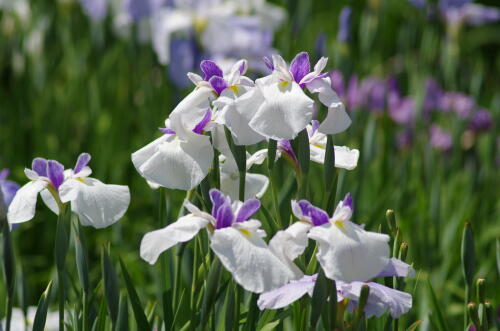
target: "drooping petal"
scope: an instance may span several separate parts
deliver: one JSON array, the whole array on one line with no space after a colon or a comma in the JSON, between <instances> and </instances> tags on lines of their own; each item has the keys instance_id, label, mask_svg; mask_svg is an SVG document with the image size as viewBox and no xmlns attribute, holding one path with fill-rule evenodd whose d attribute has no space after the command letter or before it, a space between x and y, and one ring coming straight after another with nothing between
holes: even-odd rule
<instances>
[{"instance_id":1,"label":"drooping petal","mask_svg":"<svg viewBox=\"0 0 500 331\"><path fill-rule=\"evenodd\" d=\"M256 199L248 199L241 205L237 212L236 218L236 222L243 222L249 219L252 215L258 211L261 205L260 201Z\"/></svg>"},{"instance_id":2,"label":"drooping petal","mask_svg":"<svg viewBox=\"0 0 500 331\"><path fill-rule=\"evenodd\" d=\"M366 284L370 287L370 293L364 311L367 317L375 316L379 317L388 310L393 318L397 318L411 309L412 305L412 296L408 293L396 290L374 282L365 283L356 281L357 282L345 283L341 284L341 287L344 297L350 299L356 306L359 299L362 286Z\"/></svg>"},{"instance_id":3,"label":"drooping petal","mask_svg":"<svg viewBox=\"0 0 500 331\"><path fill-rule=\"evenodd\" d=\"M282 262L287 263L288 265L293 271L297 277L302 276L302 272L292 261L302 254L308 245L308 240L307 233L312 226L310 223L302 221L298 221L289 226L286 230L279 230L270 241L269 246L273 253L280 258Z\"/></svg>"},{"instance_id":4,"label":"drooping petal","mask_svg":"<svg viewBox=\"0 0 500 331\"><path fill-rule=\"evenodd\" d=\"M329 108L326 117L319 127L319 132L326 134L336 134L344 131L350 126L352 122L350 118L346 112L342 103L338 106Z\"/></svg>"},{"instance_id":5,"label":"drooping petal","mask_svg":"<svg viewBox=\"0 0 500 331\"><path fill-rule=\"evenodd\" d=\"M334 146L335 160L335 167L344 169L349 170L353 170L357 165L359 157L359 150L355 149L350 149L345 146ZM322 164L324 163L325 154L325 150L326 149L312 145L310 147L310 156L312 161Z\"/></svg>"},{"instance_id":6,"label":"drooping petal","mask_svg":"<svg viewBox=\"0 0 500 331\"><path fill-rule=\"evenodd\" d=\"M359 226L348 221L337 224L328 223L321 226L313 227L309 232L308 237L317 241L319 246L317 257L327 277L334 280L339 280L348 282L353 281L365 281L374 277L382 271L389 261L389 245L388 247L389 236L379 233L366 231Z\"/></svg>"},{"instance_id":7,"label":"drooping petal","mask_svg":"<svg viewBox=\"0 0 500 331\"><path fill-rule=\"evenodd\" d=\"M50 190L45 189L40 192L40 195L42 199L45 204L51 211L57 215L59 214L59 207L56 201L52 195L49 191Z\"/></svg>"},{"instance_id":8,"label":"drooping petal","mask_svg":"<svg viewBox=\"0 0 500 331\"><path fill-rule=\"evenodd\" d=\"M78 173L86 167L89 162L90 162L91 158L90 154L86 153L83 153L79 155L77 162L74 169L74 173L76 174Z\"/></svg>"},{"instance_id":9,"label":"drooping petal","mask_svg":"<svg viewBox=\"0 0 500 331\"><path fill-rule=\"evenodd\" d=\"M157 260L160 254L180 242L186 242L192 239L200 230L208 225L208 220L204 218L195 216L191 214L179 218L176 222L170 224L164 228L146 233L146 234L141 241L140 250L140 257L151 264L154 264Z\"/></svg>"},{"instance_id":10,"label":"drooping petal","mask_svg":"<svg viewBox=\"0 0 500 331\"><path fill-rule=\"evenodd\" d=\"M284 139L293 139L311 121L314 102L303 91L297 83L293 82L282 82L259 86L258 79L257 83L265 100L260 106L254 116L249 123L249 126L258 133L268 138L277 140Z\"/></svg>"},{"instance_id":11,"label":"drooping petal","mask_svg":"<svg viewBox=\"0 0 500 331\"><path fill-rule=\"evenodd\" d=\"M304 275L300 280L293 280L289 283L279 288L261 294L257 302L260 310L269 309L280 309L298 300L306 294L312 295L314 288L317 275Z\"/></svg>"},{"instance_id":12,"label":"drooping petal","mask_svg":"<svg viewBox=\"0 0 500 331\"><path fill-rule=\"evenodd\" d=\"M273 254L261 237L251 230L241 231L233 227L229 227L215 231L212 237L210 246L226 269L232 274L234 278L245 290L256 293L261 293L281 286L287 283L295 277L293 272Z\"/></svg>"},{"instance_id":13,"label":"drooping petal","mask_svg":"<svg viewBox=\"0 0 500 331\"><path fill-rule=\"evenodd\" d=\"M213 150L208 136L197 135L192 133L190 138L185 141L181 141L174 136L165 138L161 137L142 149L132 154L132 160L137 170L143 177L152 182L168 188L174 189L189 190L198 185L207 174L213 159Z\"/></svg>"},{"instance_id":14,"label":"drooping petal","mask_svg":"<svg viewBox=\"0 0 500 331\"><path fill-rule=\"evenodd\" d=\"M415 272L412 266L396 258L390 258L388 263L385 267L375 278L382 277L391 277L395 276L400 277L414 277Z\"/></svg>"},{"instance_id":15,"label":"drooping petal","mask_svg":"<svg viewBox=\"0 0 500 331\"><path fill-rule=\"evenodd\" d=\"M305 75L307 75L310 71L310 67L309 54L306 52L302 52L298 54L297 54L290 64L290 71L296 83L299 83Z\"/></svg>"},{"instance_id":16,"label":"drooping petal","mask_svg":"<svg viewBox=\"0 0 500 331\"><path fill-rule=\"evenodd\" d=\"M117 221L125 214L130 202L130 194L128 186L105 184L94 178L80 178L76 179L70 179L64 182L60 188L60 197L62 202L67 202L71 201L71 210L78 215L82 225L87 226L92 226L95 228L103 228L111 225Z\"/></svg>"},{"instance_id":17,"label":"drooping petal","mask_svg":"<svg viewBox=\"0 0 500 331\"><path fill-rule=\"evenodd\" d=\"M37 197L38 193L47 187L48 182L41 180L38 180L29 182L20 188L17 192L8 209L7 218L9 223L20 223L25 222L30 220L34 217L35 213Z\"/></svg>"},{"instance_id":18,"label":"drooping petal","mask_svg":"<svg viewBox=\"0 0 500 331\"><path fill-rule=\"evenodd\" d=\"M311 93L318 93L318 98L322 104L329 108L334 107L338 107L343 104L341 100L335 91L331 88L331 82L329 76L324 78L319 78L314 80L310 82L306 85L308 89Z\"/></svg>"}]
</instances>

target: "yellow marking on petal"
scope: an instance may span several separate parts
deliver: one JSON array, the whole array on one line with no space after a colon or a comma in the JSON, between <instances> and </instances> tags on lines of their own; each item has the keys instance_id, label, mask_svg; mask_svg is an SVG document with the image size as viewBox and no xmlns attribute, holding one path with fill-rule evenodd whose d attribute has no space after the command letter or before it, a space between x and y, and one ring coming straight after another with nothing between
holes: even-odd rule
<instances>
[{"instance_id":1,"label":"yellow marking on petal","mask_svg":"<svg viewBox=\"0 0 500 331\"><path fill-rule=\"evenodd\" d=\"M240 232L244 235L250 238L251 236L252 238L252 235L250 231L246 229L239 229Z\"/></svg>"},{"instance_id":2,"label":"yellow marking on petal","mask_svg":"<svg viewBox=\"0 0 500 331\"><path fill-rule=\"evenodd\" d=\"M238 96L239 94L239 87L236 85L233 85L229 86L229 88L234 94Z\"/></svg>"},{"instance_id":3,"label":"yellow marking on petal","mask_svg":"<svg viewBox=\"0 0 500 331\"><path fill-rule=\"evenodd\" d=\"M205 29L208 24L208 20L207 19L198 17L194 17L194 28L197 33L201 33Z\"/></svg>"},{"instance_id":4,"label":"yellow marking on petal","mask_svg":"<svg viewBox=\"0 0 500 331\"><path fill-rule=\"evenodd\" d=\"M333 222L335 223L334 224L341 229L344 230L345 228L344 222L340 221L341 220L337 220Z\"/></svg>"},{"instance_id":5,"label":"yellow marking on petal","mask_svg":"<svg viewBox=\"0 0 500 331\"><path fill-rule=\"evenodd\" d=\"M85 183L85 179L81 177L78 177L74 178L74 179L83 183Z\"/></svg>"},{"instance_id":6,"label":"yellow marking on petal","mask_svg":"<svg viewBox=\"0 0 500 331\"><path fill-rule=\"evenodd\" d=\"M289 82L287 81L281 81L279 84L280 88L284 88L288 86L289 84Z\"/></svg>"}]
</instances>

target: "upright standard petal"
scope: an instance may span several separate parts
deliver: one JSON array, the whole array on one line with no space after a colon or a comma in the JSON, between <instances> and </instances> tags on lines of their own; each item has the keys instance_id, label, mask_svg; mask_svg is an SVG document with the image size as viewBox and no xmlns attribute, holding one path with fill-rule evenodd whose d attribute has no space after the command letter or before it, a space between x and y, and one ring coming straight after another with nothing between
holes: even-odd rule
<instances>
[{"instance_id":1,"label":"upright standard petal","mask_svg":"<svg viewBox=\"0 0 500 331\"><path fill-rule=\"evenodd\" d=\"M327 277L334 280L338 280L347 282L356 281L365 281L374 277L382 271L389 261L389 236L374 232L366 231L361 227L349 221L345 221L338 224L329 223L312 228L309 232L308 237L317 241L319 245L317 257Z\"/></svg>"},{"instance_id":2,"label":"upright standard petal","mask_svg":"<svg viewBox=\"0 0 500 331\"><path fill-rule=\"evenodd\" d=\"M207 219L189 214L170 224L164 228L147 233L141 241L140 250L140 257L151 264L154 264L157 260L160 254L180 242L186 242L192 239L202 228L206 227L209 221Z\"/></svg>"},{"instance_id":3,"label":"upright standard petal","mask_svg":"<svg viewBox=\"0 0 500 331\"><path fill-rule=\"evenodd\" d=\"M20 223L25 222L30 220L34 217L35 213L37 197L38 193L46 188L49 182L42 180L37 180L29 182L20 188L17 192L8 209L7 218L9 223Z\"/></svg>"},{"instance_id":4,"label":"upright standard petal","mask_svg":"<svg viewBox=\"0 0 500 331\"><path fill-rule=\"evenodd\" d=\"M240 230L233 227L229 227L216 230L211 240L211 247L226 269L232 274L234 278L245 290L256 293L260 293L274 289L283 285L295 278L294 273L276 256L271 251L257 233L249 230Z\"/></svg>"},{"instance_id":5,"label":"upright standard petal","mask_svg":"<svg viewBox=\"0 0 500 331\"><path fill-rule=\"evenodd\" d=\"M264 101L260 106L248 125L255 131L268 138L277 140L284 139L292 139L296 137L299 132L305 128L312 118L313 106L314 102L306 95L298 84L294 82L278 82L267 84L257 79L256 83L264 97Z\"/></svg>"},{"instance_id":6,"label":"upright standard petal","mask_svg":"<svg viewBox=\"0 0 500 331\"><path fill-rule=\"evenodd\" d=\"M199 135L192 133L187 141L180 141L176 136L164 137L159 138L132 155L132 160L137 170L143 177L152 182L165 187L173 189L189 190L198 185L207 174L213 160L213 149L208 136Z\"/></svg>"},{"instance_id":7,"label":"upright standard petal","mask_svg":"<svg viewBox=\"0 0 500 331\"><path fill-rule=\"evenodd\" d=\"M279 288L261 294L257 302L260 310L269 309L280 309L298 300L306 294L312 295L314 288L317 275L304 275L300 280L293 280L289 283Z\"/></svg>"},{"instance_id":8,"label":"upright standard petal","mask_svg":"<svg viewBox=\"0 0 500 331\"><path fill-rule=\"evenodd\" d=\"M130 194L128 186L105 184L94 178L80 178L76 179L70 179L64 182L60 188L60 197L62 202L66 202L71 201L71 210L78 215L81 223L85 226L92 226L95 228L103 228L113 224L117 221L125 214L130 202Z\"/></svg>"}]
</instances>

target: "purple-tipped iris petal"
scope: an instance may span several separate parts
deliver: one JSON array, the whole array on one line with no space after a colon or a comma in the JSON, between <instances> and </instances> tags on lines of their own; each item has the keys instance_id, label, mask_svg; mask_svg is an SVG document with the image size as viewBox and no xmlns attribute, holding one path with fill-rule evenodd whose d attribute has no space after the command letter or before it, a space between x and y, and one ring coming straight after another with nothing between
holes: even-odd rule
<instances>
[{"instance_id":1,"label":"purple-tipped iris petal","mask_svg":"<svg viewBox=\"0 0 500 331\"><path fill-rule=\"evenodd\" d=\"M266 67L272 71L274 70L274 65L272 61L268 57L264 56L263 59L264 64L265 62Z\"/></svg>"},{"instance_id":2,"label":"purple-tipped iris petal","mask_svg":"<svg viewBox=\"0 0 500 331\"><path fill-rule=\"evenodd\" d=\"M246 201L241 205L241 206L236 217L236 222L243 222L249 219L254 213L258 211L261 205L260 201L256 199L250 199Z\"/></svg>"},{"instance_id":3,"label":"purple-tipped iris petal","mask_svg":"<svg viewBox=\"0 0 500 331\"><path fill-rule=\"evenodd\" d=\"M313 120L312 123L312 129L311 136L315 134L318 128L319 128L320 122L316 120Z\"/></svg>"},{"instance_id":4,"label":"purple-tipped iris petal","mask_svg":"<svg viewBox=\"0 0 500 331\"><path fill-rule=\"evenodd\" d=\"M80 154L77 160L76 167L75 165L74 172L76 174L78 173L90 162L91 158L90 154L86 153L81 153L83 154Z\"/></svg>"},{"instance_id":5,"label":"purple-tipped iris petal","mask_svg":"<svg viewBox=\"0 0 500 331\"><path fill-rule=\"evenodd\" d=\"M8 169L4 169L0 171L0 180L5 180L8 176L10 172L10 170Z\"/></svg>"},{"instance_id":6,"label":"purple-tipped iris petal","mask_svg":"<svg viewBox=\"0 0 500 331\"><path fill-rule=\"evenodd\" d=\"M231 226L234 220L234 215L232 209L232 207L229 201L225 201L218 209L216 213L217 215L216 219L217 221L216 225L216 229L226 228Z\"/></svg>"},{"instance_id":7,"label":"purple-tipped iris petal","mask_svg":"<svg viewBox=\"0 0 500 331\"><path fill-rule=\"evenodd\" d=\"M303 215L305 216L309 216L309 210L312 206L312 205L309 201L305 200L301 200L297 203L300 208Z\"/></svg>"},{"instance_id":8,"label":"purple-tipped iris petal","mask_svg":"<svg viewBox=\"0 0 500 331\"><path fill-rule=\"evenodd\" d=\"M389 261L382 271L376 276L373 278L384 277L406 277L408 276L413 277L415 272L412 267L408 264L398 259L393 257Z\"/></svg>"},{"instance_id":9,"label":"purple-tipped iris petal","mask_svg":"<svg viewBox=\"0 0 500 331\"><path fill-rule=\"evenodd\" d=\"M353 201L352 197L350 193L347 193L344 198L343 200L343 204L344 206L348 206L352 211L353 209Z\"/></svg>"},{"instance_id":10,"label":"purple-tipped iris petal","mask_svg":"<svg viewBox=\"0 0 500 331\"><path fill-rule=\"evenodd\" d=\"M205 127L211 120L212 116L212 113L210 109L207 109L203 118L202 119L195 127L192 131L197 134L202 134Z\"/></svg>"},{"instance_id":11,"label":"purple-tipped iris petal","mask_svg":"<svg viewBox=\"0 0 500 331\"><path fill-rule=\"evenodd\" d=\"M248 68L248 63L246 61L242 61L241 66L240 64L239 71L240 75L244 75L246 72Z\"/></svg>"},{"instance_id":12,"label":"purple-tipped iris petal","mask_svg":"<svg viewBox=\"0 0 500 331\"><path fill-rule=\"evenodd\" d=\"M224 91L228 86L225 80L221 77L217 76L214 76L209 79L209 82L211 86L215 91L219 96L223 90Z\"/></svg>"},{"instance_id":13,"label":"purple-tipped iris petal","mask_svg":"<svg viewBox=\"0 0 500 331\"><path fill-rule=\"evenodd\" d=\"M165 134L176 134L176 133L173 129L167 128L159 128L160 131Z\"/></svg>"},{"instance_id":14,"label":"purple-tipped iris petal","mask_svg":"<svg viewBox=\"0 0 500 331\"><path fill-rule=\"evenodd\" d=\"M310 71L310 65L309 56L307 52L302 52L298 54L297 54L295 58L292 60L290 67L290 71L294 78L295 82L299 83L303 77L309 73Z\"/></svg>"},{"instance_id":15,"label":"purple-tipped iris petal","mask_svg":"<svg viewBox=\"0 0 500 331\"><path fill-rule=\"evenodd\" d=\"M298 168L298 160L296 156L289 140L279 140L278 143L278 150L282 151L290 160L293 163L294 167Z\"/></svg>"},{"instance_id":16,"label":"purple-tipped iris petal","mask_svg":"<svg viewBox=\"0 0 500 331\"><path fill-rule=\"evenodd\" d=\"M20 186L16 183L12 181L8 180L1 180L0 183L0 190L2 191L4 202L6 206L9 206L15 195L18 190L19 190Z\"/></svg>"},{"instance_id":17,"label":"purple-tipped iris petal","mask_svg":"<svg viewBox=\"0 0 500 331\"><path fill-rule=\"evenodd\" d=\"M329 218L327 213L318 207L312 206L309 208L309 215L314 226L319 226L325 224L329 222Z\"/></svg>"},{"instance_id":18,"label":"purple-tipped iris petal","mask_svg":"<svg viewBox=\"0 0 500 331\"><path fill-rule=\"evenodd\" d=\"M47 160L43 158L35 158L32 163L32 170L36 172L39 176L42 176L47 177Z\"/></svg>"},{"instance_id":19,"label":"purple-tipped iris petal","mask_svg":"<svg viewBox=\"0 0 500 331\"><path fill-rule=\"evenodd\" d=\"M47 163L47 171L48 177L50 180L52 184L56 189L57 190L64 180L64 166L58 162L54 160L49 160Z\"/></svg>"},{"instance_id":20,"label":"purple-tipped iris petal","mask_svg":"<svg viewBox=\"0 0 500 331\"><path fill-rule=\"evenodd\" d=\"M201 69L204 74L204 79L205 81L209 81L212 77L217 76L221 78L223 77L223 73L219 66L214 62L209 60L203 60L200 64Z\"/></svg>"},{"instance_id":21,"label":"purple-tipped iris petal","mask_svg":"<svg viewBox=\"0 0 500 331\"><path fill-rule=\"evenodd\" d=\"M226 198L222 192L216 189L211 189L209 192L210 199L212 203L212 216L217 219L217 212L220 207L226 202Z\"/></svg>"}]
</instances>

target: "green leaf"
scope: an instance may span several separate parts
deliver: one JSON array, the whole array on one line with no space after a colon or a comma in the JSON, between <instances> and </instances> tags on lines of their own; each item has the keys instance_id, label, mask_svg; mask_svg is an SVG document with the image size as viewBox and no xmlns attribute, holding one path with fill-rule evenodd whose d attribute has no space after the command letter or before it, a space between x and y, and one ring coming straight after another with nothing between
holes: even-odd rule
<instances>
[{"instance_id":1,"label":"green leaf","mask_svg":"<svg viewBox=\"0 0 500 331\"><path fill-rule=\"evenodd\" d=\"M116 324L119 308L119 290L118 279L114 268L110 260L108 248L102 247L102 257L101 261L102 269L102 275L104 286L104 291L108 312L114 326Z\"/></svg>"},{"instance_id":2,"label":"green leaf","mask_svg":"<svg viewBox=\"0 0 500 331\"><path fill-rule=\"evenodd\" d=\"M3 222L3 220L0 224L2 226L3 238L3 266L6 285L7 290L7 294L11 299L13 295L15 281L15 277L14 256L12 246L11 235L9 225L7 221Z\"/></svg>"},{"instance_id":3,"label":"green leaf","mask_svg":"<svg viewBox=\"0 0 500 331\"><path fill-rule=\"evenodd\" d=\"M328 296L331 291L331 280L327 279L322 268L320 271L317 277L315 284L311 301L311 307L310 326L312 329L316 328L319 318L324 310L329 306L327 300Z\"/></svg>"},{"instance_id":4,"label":"green leaf","mask_svg":"<svg viewBox=\"0 0 500 331\"><path fill-rule=\"evenodd\" d=\"M281 320L276 320L267 324L259 330L262 331L269 331L273 330L279 325L280 321Z\"/></svg>"},{"instance_id":5,"label":"green leaf","mask_svg":"<svg viewBox=\"0 0 500 331\"><path fill-rule=\"evenodd\" d=\"M415 331L417 328L422 322L422 320L417 320L417 321L410 325L406 330L407 331Z\"/></svg>"},{"instance_id":6,"label":"green leaf","mask_svg":"<svg viewBox=\"0 0 500 331\"><path fill-rule=\"evenodd\" d=\"M222 266L218 258L215 258L213 262L209 272L202 304L201 311L201 324L202 326L206 324L208 320L208 317L213 307L215 302L221 275Z\"/></svg>"},{"instance_id":7,"label":"green leaf","mask_svg":"<svg viewBox=\"0 0 500 331\"><path fill-rule=\"evenodd\" d=\"M120 296L119 308L118 313L118 318L116 324L116 328L114 329L121 331L125 331L129 329L128 324L128 304L126 294L125 296L124 294Z\"/></svg>"},{"instance_id":8,"label":"green leaf","mask_svg":"<svg viewBox=\"0 0 500 331\"><path fill-rule=\"evenodd\" d=\"M445 318L443 313L439 302L434 291L431 283L430 280L427 280L429 292L430 294L432 307L432 311L434 312L437 317L437 326L440 331L447 331L448 329Z\"/></svg>"},{"instance_id":9,"label":"green leaf","mask_svg":"<svg viewBox=\"0 0 500 331\"><path fill-rule=\"evenodd\" d=\"M475 273L475 255L474 240L471 225L469 222L465 223L462 239L461 252L463 273L467 286L472 287L473 278ZM469 300L471 298L466 298Z\"/></svg>"},{"instance_id":10,"label":"green leaf","mask_svg":"<svg viewBox=\"0 0 500 331\"><path fill-rule=\"evenodd\" d=\"M134 314L138 329L141 330L150 330L151 328L143 309L138 296L128 272L125 265L121 259L119 259L120 264L123 276Z\"/></svg>"},{"instance_id":11,"label":"green leaf","mask_svg":"<svg viewBox=\"0 0 500 331\"><path fill-rule=\"evenodd\" d=\"M84 292L88 295L90 291L89 278L88 264L87 259L86 248L85 243L82 237L82 230L80 225L77 220L74 224L74 228L75 252L78 276Z\"/></svg>"},{"instance_id":12,"label":"green leaf","mask_svg":"<svg viewBox=\"0 0 500 331\"><path fill-rule=\"evenodd\" d=\"M496 242L496 261L498 274L500 275L500 241L497 237Z\"/></svg>"},{"instance_id":13,"label":"green leaf","mask_svg":"<svg viewBox=\"0 0 500 331\"><path fill-rule=\"evenodd\" d=\"M52 288L52 281L50 281L46 289L42 294L39 300L38 306L35 315L33 326L33 331L43 331L45 327L46 320L48 309L51 294Z\"/></svg>"}]
</instances>

